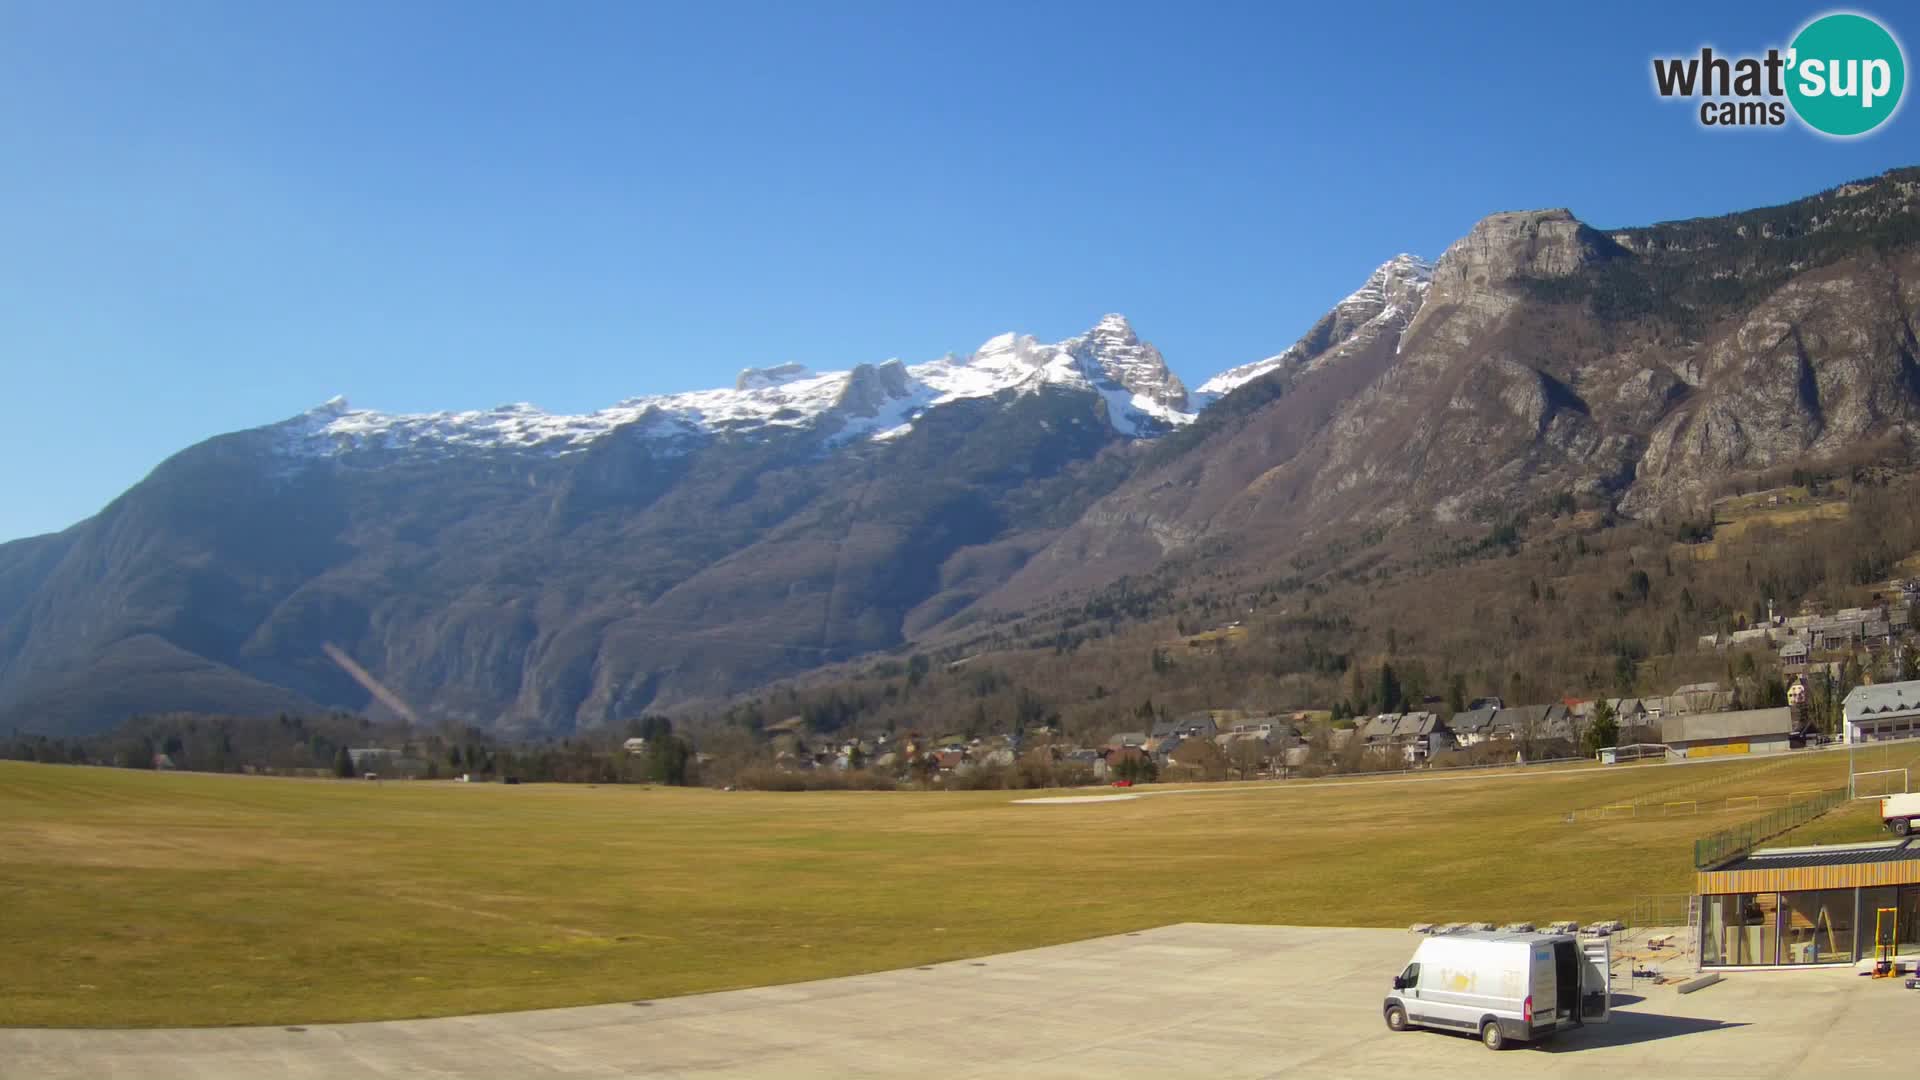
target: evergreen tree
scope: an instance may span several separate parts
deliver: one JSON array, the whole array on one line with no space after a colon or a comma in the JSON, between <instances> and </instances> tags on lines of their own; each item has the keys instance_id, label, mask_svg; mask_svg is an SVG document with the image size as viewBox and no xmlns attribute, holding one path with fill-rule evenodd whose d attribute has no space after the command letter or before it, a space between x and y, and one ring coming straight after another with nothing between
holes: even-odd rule
<instances>
[{"instance_id":1,"label":"evergreen tree","mask_svg":"<svg viewBox=\"0 0 1920 1080\"><path fill-rule=\"evenodd\" d=\"M1383 664L1379 674L1377 695L1381 711L1389 713L1402 711L1403 701L1401 684L1391 664Z\"/></svg>"},{"instance_id":2,"label":"evergreen tree","mask_svg":"<svg viewBox=\"0 0 1920 1080\"><path fill-rule=\"evenodd\" d=\"M341 778L351 778L354 774L354 769L352 759L348 749L342 745L336 754L333 767L335 775Z\"/></svg>"},{"instance_id":3,"label":"evergreen tree","mask_svg":"<svg viewBox=\"0 0 1920 1080\"><path fill-rule=\"evenodd\" d=\"M647 778L652 782L675 786L686 786L692 755L691 748L685 740L677 736L667 734L649 740L645 756Z\"/></svg>"},{"instance_id":4,"label":"evergreen tree","mask_svg":"<svg viewBox=\"0 0 1920 1080\"><path fill-rule=\"evenodd\" d=\"M1603 698L1596 701L1591 720L1586 732L1585 747L1589 753L1594 753L1603 748L1617 745L1619 736L1619 726L1614 708L1607 699Z\"/></svg>"}]
</instances>

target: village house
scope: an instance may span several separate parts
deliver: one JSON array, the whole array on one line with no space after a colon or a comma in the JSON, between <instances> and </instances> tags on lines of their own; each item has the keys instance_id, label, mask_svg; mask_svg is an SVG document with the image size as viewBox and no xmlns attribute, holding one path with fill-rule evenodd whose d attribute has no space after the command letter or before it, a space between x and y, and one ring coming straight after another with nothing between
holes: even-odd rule
<instances>
[{"instance_id":1,"label":"village house","mask_svg":"<svg viewBox=\"0 0 1920 1080\"><path fill-rule=\"evenodd\" d=\"M1805 638L1792 638L1780 647L1780 660L1784 668L1796 672L1804 667L1809 661L1811 651Z\"/></svg>"},{"instance_id":2,"label":"village house","mask_svg":"<svg viewBox=\"0 0 1920 1080\"><path fill-rule=\"evenodd\" d=\"M1142 746L1151 756L1162 758L1178 746L1182 739L1176 734L1169 733L1163 734L1154 734L1150 732Z\"/></svg>"},{"instance_id":3,"label":"village house","mask_svg":"<svg viewBox=\"0 0 1920 1080\"><path fill-rule=\"evenodd\" d=\"M1189 775L1211 780L1224 779L1228 766L1227 759L1209 739L1194 738L1182 740L1180 745L1167 755L1164 765Z\"/></svg>"},{"instance_id":4,"label":"village house","mask_svg":"<svg viewBox=\"0 0 1920 1080\"><path fill-rule=\"evenodd\" d=\"M1102 751L1094 749L1072 749L1064 752L1059 759L1062 764L1087 768L1096 780L1105 780L1107 776L1107 757Z\"/></svg>"},{"instance_id":5,"label":"village house","mask_svg":"<svg viewBox=\"0 0 1920 1080\"><path fill-rule=\"evenodd\" d=\"M1859 641L1864 620L1837 617L1829 620L1824 620L1810 631L1810 636L1819 649L1830 652L1850 649Z\"/></svg>"},{"instance_id":6,"label":"village house","mask_svg":"<svg viewBox=\"0 0 1920 1080\"><path fill-rule=\"evenodd\" d=\"M1185 714L1177 718L1163 720L1156 723L1149 734L1148 747L1157 752L1170 752L1172 746L1162 745L1167 740L1173 740L1197 738L1211 740L1218 732L1217 724L1211 712L1203 710Z\"/></svg>"},{"instance_id":7,"label":"village house","mask_svg":"<svg viewBox=\"0 0 1920 1080\"><path fill-rule=\"evenodd\" d=\"M1680 687L1666 697L1660 715L1724 711L1732 706L1732 692L1717 682L1704 682Z\"/></svg>"},{"instance_id":8,"label":"village house","mask_svg":"<svg viewBox=\"0 0 1920 1080\"><path fill-rule=\"evenodd\" d=\"M1405 714L1397 728L1396 736L1405 759L1409 765L1424 764L1437 754L1452 749L1456 744L1450 730L1433 711L1421 711Z\"/></svg>"},{"instance_id":9,"label":"village house","mask_svg":"<svg viewBox=\"0 0 1920 1080\"><path fill-rule=\"evenodd\" d=\"M1535 757L1554 751L1570 751L1575 740L1571 713L1564 704L1555 703L1550 705L1519 706L1500 710L1495 717L1495 728L1499 735L1522 745L1523 752Z\"/></svg>"},{"instance_id":10,"label":"village house","mask_svg":"<svg viewBox=\"0 0 1920 1080\"><path fill-rule=\"evenodd\" d=\"M1395 737L1399 722L1404 714L1398 713L1383 713L1372 716L1359 725L1356 731L1368 751L1385 751L1395 748Z\"/></svg>"},{"instance_id":11,"label":"village house","mask_svg":"<svg viewBox=\"0 0 1920 1080\"><path fill-rule=\"evenodd\" d=\"M1104 769L1096 769L1096 775L1104 777L1112 775L1124 764L1130 762L1150 762L1152 759L1144 748L1138 745L1109 746L1102 753L1104 761Z\"/></svg>"},{"instance_id":12,"label":"village house","mask_svg":"<svg viewBox=\"0 0 1920 1080\"><path fill-rule=\"evenodd\" d=\"M1452 748L1455 744L1451 733L1434 712L1417 711L1403 714L1381 714L1372 718L1360 729L1361 737L1370 751L1399 755L1410 764L1422 763L1430 759L1432 755Z\"/></svg>"},{"instance_id":13,"label":"village house","mask_svg":"<svg viewBox=\"0 0 1920 1080\"><path fill-rule=\"evenodd\" d=\"M1495 717L1500 710L1498 706L1489 705L1455 713L1447 725L1457 745L1464 748L1482 744L1496 737Z\"/></svg>"}]
</instances>

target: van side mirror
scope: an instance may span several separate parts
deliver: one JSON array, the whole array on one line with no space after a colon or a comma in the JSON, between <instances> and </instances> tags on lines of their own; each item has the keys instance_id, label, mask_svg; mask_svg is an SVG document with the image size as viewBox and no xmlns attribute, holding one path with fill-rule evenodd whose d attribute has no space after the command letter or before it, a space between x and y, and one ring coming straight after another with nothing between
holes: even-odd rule
<instances>
[{"instance_id":1,"label":"van side mirror","mask_svg":"<svg viewBox=\"0 0 1920 1080\"><path fill-rule=\"evenodd\" d=\"M1407 981L1405 975L1397 975L1393 977L1392 985L1395 990L1401 990L1405 989L1407 985Z\"/></svg>"}]
</instances>

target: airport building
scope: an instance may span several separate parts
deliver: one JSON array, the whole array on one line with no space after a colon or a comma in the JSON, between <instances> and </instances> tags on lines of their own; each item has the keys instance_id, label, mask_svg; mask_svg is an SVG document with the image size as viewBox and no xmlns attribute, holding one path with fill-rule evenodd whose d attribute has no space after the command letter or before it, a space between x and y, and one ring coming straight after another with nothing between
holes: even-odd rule
<instances>
[{"instance_id":1,"label":"airport building","mask_svg":"<svg viewBox=\"0 0 1920 1080\"><path fill-rule=\"evenodd\" d=\"M1699 955L1702 968L1849 965L1877 958L1881 943L1890 943L1900 961L1911 964L1920 954L1920 839L1903 839L1890 842L1756 850L1697 873Z\"/></svg>"}]
</instances>

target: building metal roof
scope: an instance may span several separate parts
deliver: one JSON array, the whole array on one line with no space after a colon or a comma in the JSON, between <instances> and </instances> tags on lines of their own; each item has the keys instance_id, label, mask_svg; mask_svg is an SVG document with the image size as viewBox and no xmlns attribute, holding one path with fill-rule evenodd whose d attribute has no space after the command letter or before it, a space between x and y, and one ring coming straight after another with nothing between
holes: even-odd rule
<instances>
[{"instance_id":1,"label":"building metal roof","mask_svg":"<svg viewBox=\"0 0 1920 1080\"><path fill-rule=\"evenodd\" d=\"M1773 735L1785 737L1792 732L1791 710L1786 707L1715 713L1684 713L1663 715L1661 722L1662 741L1672 744L1722 739L1748 738Z\"/></svg>"},{"instance_id":2,"label":"building metal roof","mask_svg":"<svg viewBox=\"0 0 1920 1080\"><path fill-rule=\"evenodd\" d=\"M1913 838L1904 841L1781 849L1759 849L1715 869L1723 871L1773 870L1822 866L1855 865L1920 859L1920 846Z\"/></svg>"},{"instance_id":3,"label":"building metal roof","mask_svg":"<svg viewBox=\"0 0 1920 1080\"><path fill-rule=\"evenodd\" d=\"M1920 846L1909 840L1875 844L1839 845L1810 848L1759 850L1732 860L1716 868L1697 872L1695 891L1702 895L1876 887L1895 885L1920 884Z\"/></svg>"},{"instance_id":4,"label":"building metal roof","mask_svg":"<svg viewBox=\"0 0 1920 1080\"><path fill-rule=\"evenodd\" d=\"M1456 713L1448 723L1449 727L1458 732L1478 732L1486 730L1493 726L1496 714L1500 711L1498 707L1489 706Z\"/></svg>"},{"instance_id":5,"label":"building metal roof","mask_svg":"<svg viewBox=\"0 0 1920 1080\"><path fill-rule=\"evenodd\" d=\"M1853 689L1843 701L1843 713L1849 720L1868 719L1887 714L1902 714L1920 712L1920 680L1859 686Z\"/></svg>"}]
</instances>

